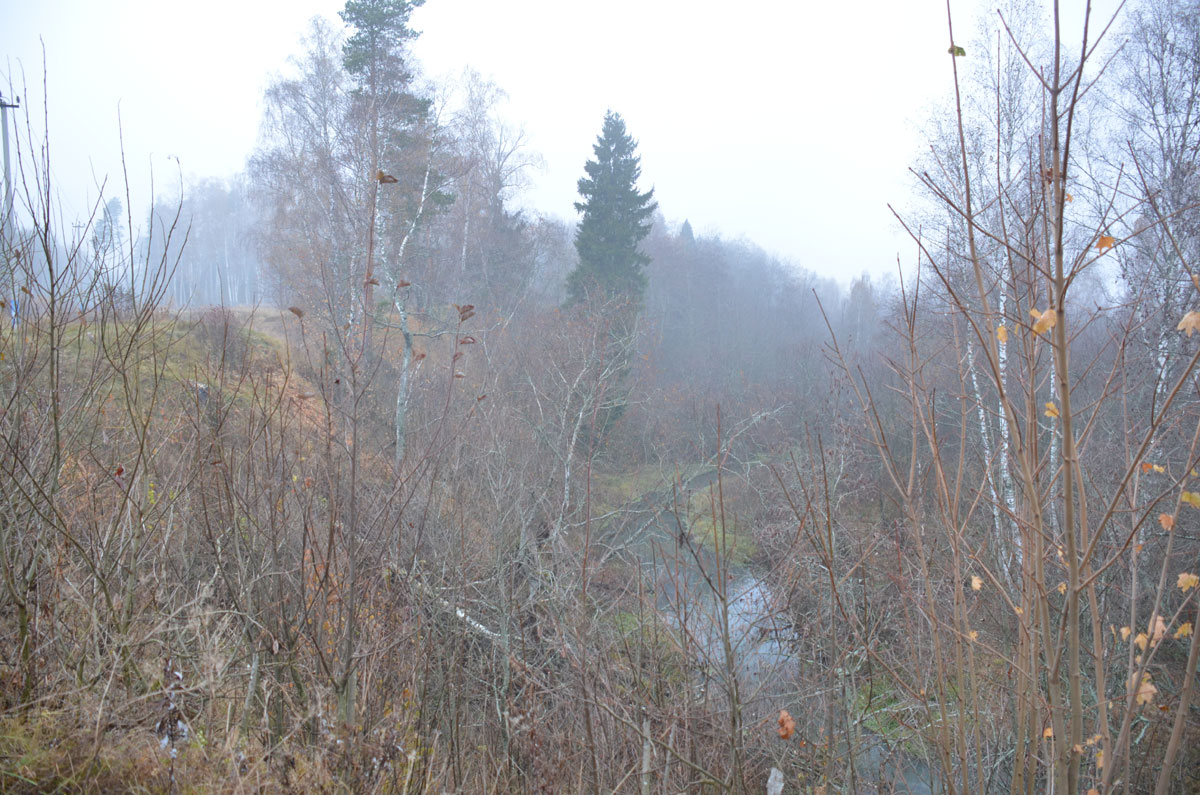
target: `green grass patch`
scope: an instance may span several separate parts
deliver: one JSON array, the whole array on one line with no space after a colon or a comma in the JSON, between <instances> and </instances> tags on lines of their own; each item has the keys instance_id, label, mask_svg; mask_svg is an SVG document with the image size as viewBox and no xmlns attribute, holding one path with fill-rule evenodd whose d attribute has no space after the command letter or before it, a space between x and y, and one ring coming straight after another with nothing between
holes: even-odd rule
<instances>
[{"instance_id":1,"label":"green grass patch","mask_svg":"<svg viewBox=\"0 0 1200 795\"><path fill-rule=\"evenodd\" d=\"M853 714L859 715L863 726L872 731L886 738L893 739L899 734L908 731L897 717L897 711L902 705L894 690L885 682L872 682L859 689L855 695Z\"/></svg>"},{"instance_id":2,"label":"green grass patch","mask_svg":"<svg viewBox=\"0 0 1200 795\"><path fill-rule=\"evenodd\" d=\"M669 494L677 478L685 483L708 469L707 465L700 463L692 463L681 466L668 466L656 464L648 464L628 471L608 472L598 472L593 474L593 498L597 506L607 506L609 510L635 503L644 498L664 493Z\"/></svg>"}]
</instances>

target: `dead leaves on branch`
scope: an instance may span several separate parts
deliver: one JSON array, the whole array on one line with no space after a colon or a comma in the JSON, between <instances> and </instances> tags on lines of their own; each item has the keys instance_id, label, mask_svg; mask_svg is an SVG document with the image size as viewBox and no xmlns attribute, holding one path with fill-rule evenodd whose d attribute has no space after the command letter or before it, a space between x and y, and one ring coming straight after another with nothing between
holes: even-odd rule
<instances>
[{"instance_id":1,"label":"dead leaves on branch","mask_svg":"<svg viewBox=\"0 0 1200 795\"><path fill-rule=\"evenodd\" d=\"M1035 307L1028 310L1032 321L1031 329L1035 335L1042 336L1057 326L1059 318L1057 310L1052 307L1042 310ZM1002 324L996 327L995 334L999 344L1007 344L1009 333L1007 327ZM1197 323L1200 324L1200 315L1197 315Z\"/></svg>"},{"instance_id":2,"label":"dead leaves on branch","mask_svg":"<svg viewBox=\"0 0 1200 795\"><path fill-rule=\"evenodd\" d=\"M1057 323L1057 312L1052 308L1042 311L1032 307L1030 314L1033 320L1032 329L1035 334L1040 335L1053 328ZM995 335L998 342L1002 345L1008 344L1009 332L1005 324L999 324L995 330Z\"/></svg>"},{"instance_id":3,"label":"dead leaves on branch","mask_svg":"<svg viewBox=\"0 0 1200 795\"><path fill-rule=\"evenodd\" d=\"M1131 678L1130 685L1130 690L1134 692L1135 703L1141 705L1152 704L1155 696L1158 692L1156 687L1152 683L1150 675L1144 672L1138 681L1136 678Z\"/></svg>"},{"instance_id":4,"label":"dead leaves on branch","mask_svg":"<svg viewBox=\"0 0 1200 795\"><path fill-rule=\"evenodd\" d=\"M1200 510L1200 492L1187 490L1182 490L1179 496L1179 502ZM1140 470L1143 475L1156 474L1166 474L1166 467L1146 461L1140 463ZM1176 515L1163 512L1158 515L1158 522L1163 529L1169 532L1174 529L1176 522ZM1197 471L1194 467L1190 471L1191 477L1200 477Z\"/></svg>"},{"instance_id":5,"label":"dead leaves on branch","mask_svg":"<svg viewBox=\"0 0 1200 795\"><path fill-rule=\"evenodd\" d=\"M1034 308L1030 310L1030 314L1034 321L1032 328L1034 334L1039 335L1043 334L1052 329L1057 325L1058 317L1056 310L1052 308L1048 308L1042 312Z\"/></svg>"},{"instance_id":6,"label":"dead leaves on branch","mask_svg":"<svg viewBox=\"0 0 1200 795\"><path fill-rule=\"evenodd\" d=\"M1177 326L1177 330L1186 332L1187 336L1191 337L1194 331L1200 330L1200 312L1194 311L1188 311L1179 322Z\"/></svg>"},{"instance_id":7,"label":"dead leaves on branch","mask_svg":"<svg viewBox=\"0 0 1200 795\"><path fill-rule=\"evenodd\" d=\"M777 733L781 739L788 740L795 734L795 721L787 710L780 710Z\"/></svg>"},{"instance_id":8,"label":"dead leaves on branch","mask_svg":"<svg viewBox=\"0 0 1200 795\"><path fill-rule=\"evenodd\" d=\"M1132 635L1134 645L1142 654L1156 647L1168 637L1169 625L1161 614L1152 616L1146 631L1135 634L1129 626L1120 627L1119 634L1121 641L1128 641ZM1200 576L1190 572L1182 572L1177 577L1176 584L1180 591L1186 594L1191 590L1200 587ZM1193 635L1193 626L1191 622L1182 622L1170 636L1175 639L1184 639ZM1160 522L1171 517L1166 514L1160 514ZM1112 629L1115 638L1118 632L1114 625ZM1136 661L1141 662L1140 654ZM1169 524L1173 528L1173 519Z\"/></svg>"}]
</instances>

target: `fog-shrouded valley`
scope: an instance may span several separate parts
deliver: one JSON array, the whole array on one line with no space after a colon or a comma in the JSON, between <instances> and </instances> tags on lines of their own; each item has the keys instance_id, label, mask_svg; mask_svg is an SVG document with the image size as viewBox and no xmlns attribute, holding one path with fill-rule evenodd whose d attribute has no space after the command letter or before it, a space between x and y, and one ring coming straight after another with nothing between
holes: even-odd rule
<instances>
[{"instance_id":1,"label":"fog-shrouded valley","mask_svg":"<svg viewBox=\"0 0 1200 795\"><path fill-rule=\"evenodd\" d=\"M650 5L645 19L682 15L658 58L634 64L614 21L548 15L543 51L514 43L514 89L471 67L436 76L424 66L456 32L477 37L486 12L432 15L445 0L352 0L310 19L262 84L254 118L228 117L255 135L227 173L165 160L131 99L115 167L55 110L56 85L125 80L118 64L88 72L55 49L55 23L41 30L42 63L12 62L0 76L5 170L0 235L0 790L16 792L675 793L1180 793L1200 791L1200 366L1200 80L1200 2L1132 0L1117 8L1007 0L998 8L948 5L907 65L848 32L822 75L763 72L747 31L764 11L724 9L732 47L714 87L745 82L747 103L811 96L789 147L787 127L731 140L721 114L741 112L735 91L703 110L666 60L696 58L706 28L681 4ZM634 73L643 93L627 93L550 63L529 88L518 77L577 32L579 59L613 58L613 84ZM901 120L868 98L902 91L920 142L903 156ZM530 96L541 81L578 89L554 108ZM667 122L685 112L713 121L686 141ZM563 182L562 150L572 152L569 201L548 199ZM933 94L916 62L935 55L942 81ZM907 182L863 176L884 158ZM259 62L227 47L220 68ZM742 123L772 127L766 107ZM678 148L695 168L667 164Z\"/></svg>"}]
</instances>

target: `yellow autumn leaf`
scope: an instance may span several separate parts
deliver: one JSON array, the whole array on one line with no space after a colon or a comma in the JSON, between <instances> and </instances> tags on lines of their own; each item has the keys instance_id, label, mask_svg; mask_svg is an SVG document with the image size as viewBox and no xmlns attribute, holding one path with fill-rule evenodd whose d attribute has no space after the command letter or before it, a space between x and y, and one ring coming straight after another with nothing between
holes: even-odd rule
<instances>
[{"instance_id":1,"label":"yellow autumn leaf","mask_svg":"<svg viewBox=\"0 0 1200 795\"><path fill-rule=\"evenodd\" d=\"M1181 495L1181 501L1196 508L1200 508L1200 493L1185 491Z\"/></svg>"},{"instance_id":2,"label":"yellow autumn leaf","mask_svg":"<svg viewBox=\"0 0 1200 795\"><path fill-rule=\"evenodd\" d=\"M1044 416L1051 418L1058 418L1060 414L1059 410L1053 402L1046 402L1045 407Z\"/></svg>"},{"instance_id":3,"label":"yellow autumn leaf","mask_svg":"<svg viewBox=\"0 0 1200 795\"><path fill-rule=\"evenodd\" d=\"M1048 727L1044 729L1042 734L1043 738L1053 738L1053 727Z\"/></svg>"},{"instance_id":4,"label":"yellow autumn leaf","mask_svg":"<svg viewBox=\"0 0 1200 795\"><path fill-rule=\"evenodd\" d=\"M1152 470L1156 473L1161 474L1165 472L1165 468L1160 465L1152 465Z\"/></svg>"},{"instance_id":5,"label":"yellow autumn leaf","mask_svg":"<svg viewBox=\"0 0 1200 795\"><path fill-rule=\"evenodd\" d=\"M1057 313L1053 308L1049 308L1044 311L1039 311L1035 308L1030 310L1030 315L1034 318L1034 323L1032 329L1034 333L1040 335L1053 328L1057 323Z\"/></svg>"},{"instance_id":6,"label":"yellow autumn leaf","mask_svg":"<svg viewBox=\"0 0 1200 795\"><path fill-rule=\"evenodd\" d=\"M1067 585L1065 582L1061 582L1057 587L1058 592L1062 595L1066 595L1065 594L1067 590Z\"/></svg>"},{"instance_id":7,"label":"yellow autumn leaf","mask_svg":"<svg viewBox=\"0 0 1200 795\"><path fill-rule=\"evenodd\" d=\"M1161 513L1158 518L1160 524L1164 530L1170 531L1174 528L1175 521L1172 515L1165 513Z\"/></svg>"},{"instance_id":8,"label":"yellow autumn leaf","mask_svg":"<svg viewBox=\"0 0 1200 795\"><path fill-rule=\"evenodd\" d=\"M1175 639L1182 639L1191 636L1193 628L1191 622L1183 622L1177 629L1173 636Z\"/></svg>"},{"instance_id":9,"label":"yellow autumn leaf","mask_svg":"<svg viewBox=\"0 0 1200 795\"><path fill-rule=\"evenodd\" d=\"M1104 253L1105 250L1113 248L1115 245L1116 241L1114 237L1107 235L1101 235L1098 239L1097 244L1097 248L1100 253Z\"/></svg>"},{"instance_id":10,"label":"yellow autumn leaf","mask_svg":"<svg viewBox=\"0 0 1200 795\"><path fill-rule=\"evenodd\" d=\"M978 632L973 630L968 633L968 638L972 641L976 641L978 638Z\"/></svg>"},{"instance_id":11,"label":"yellow autumn leaf","mask_svg":"<svg viewBox=\"0 0 1200 795\"><path fill-rule=\"evenodd\" d=\"M1186 313L1177 325L1177 331L1185 331L1188 337L1192 336L1192 332L1200 330L1200 312L1192 310Z\"/></svg>"},{"instance_id":12,"label":"yellow autumn leaf","mask_svg":"<svg viewBox=\"0 0 1200 795\"><path fill-rule=\"evenodd\" d=\"M1131 633L1130 627L1126 626L1120 628L1120 632L1122 641L1128 640Z\"/></svg>"},{"instance_id":13,"label":"yellow autumn leaf","mask_svg":"<svg viewBox=\"0 0 1200 795\"><path fill-rule=\"evenodd\" d=\"M1200 586L1200 577L1193 573L1185 573L1178 574L1177 583L1178 588L1185 593L1189 590Z\"/></svg>"},{"instance_id":14,"label":"yellow autumn leaf","mask_svg":"<svg viewBox=\"0 0 1200 795\"><path fill-rule=\"evenodd\" d=\"M1134 644L1142 651L1146 650L1149 643L1149 637L1145 632L1137 634L1134 640Z\"/></svg>"},{"instance_id":15,"label":"yellow autumn leaf","mask_svg":"<svg viewBox=\"0 0 1200 795\"><path fill-rule=\"evenodd\" d=\"M982 578L977 575L971 576L971 586L972 590L976 591L980 591L982 587L983 582Z\"/></svg>"},{"instance_id":16,"label":"yellow autumn leaf","mask_svg":"<svg viewBox=\"0 0 1200 795\"><path fill-rule=\"evenodd\" d=\"M1067 202L1073 202L1073 197L1070 193L1066 193L1064 197Z\"/></svg>"},{"instance_id":17,"label":"yellow autumn leaf","mask_svg":"<svg viewBox=\"0 0 1200 795\"><path fill-rule=\"evenodd\" d=\"M1000 343L1006 343L1008 338L1008 333L1006 327L1003 325L999 325L996 330L996 335Z\"/></svg>"},{"instance_id":18,"label":"yellow autumn leaf","mask_svg":"<svg viewBox=\"0 0 1200 795\"><path fill-rule=\"evenodd\" d=\"M1088 788L1086 795L1101 795L1100 791L1095 788Z\"/></svg>"},{"instance_id":19,"label":"yellow autumn leaf","mask_svg":"<svg viewBox=\"0 0 1200 795\"><path fill-rule=\"evenodd\" d=\"M1096 756L1096 763L1097 767L1103 769L1105 761L1104 753L1103 749L1098 749Z\"/></svg>"},{"instance_id":20,"label":"yellow autumn leaf","mask_svg":"<svg viewBox=\"0 0 1200 795\"><path fill-rule=\"evenodd\" d=\"M1021 616L1025 613L1022 607L1018 606L1014 608L1015 610L1016 615Z\"/></svg>"},{"instance_id":21,"label":"yellow autumn leaf","mask_svg":"<svg viewBox=\"0 0 1200 795\"><path fill-rule=\"evenodd\" d=\"M1158 689L1153 685L1149 674L1143 674L1140 680L1133 689L1135 693L1135 703L1139 705L1152 704Z\"/></svg>"}]
</instances>

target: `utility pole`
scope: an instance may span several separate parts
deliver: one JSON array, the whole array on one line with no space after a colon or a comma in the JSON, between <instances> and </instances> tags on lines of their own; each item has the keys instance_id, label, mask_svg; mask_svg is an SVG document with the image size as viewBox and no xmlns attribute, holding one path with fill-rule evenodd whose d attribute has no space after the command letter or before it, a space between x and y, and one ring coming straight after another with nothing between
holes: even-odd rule
<instances>
[{"instance_id":1,"label":"utility pole","mask_svg":"<svg viewBox=\"0 0 1200 795\"><path fill-rule=\"evenodd\" d=\"M3 128L2 138L4 165L3 163L4 190L3 215L0 219L0 237L7 238L11 221L13 205L13 191L11 175L8 112L10 108L19 108L21 98L17 97L15 102L10 103L5 100L2 93L0 93L0 124Z\"/></svg>"}]
</instances>

